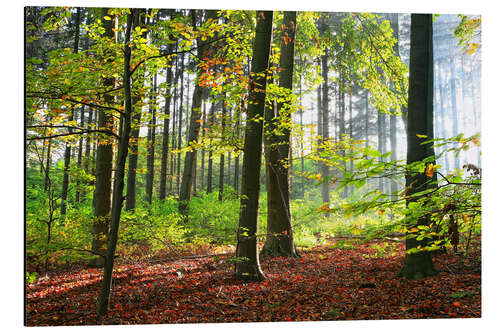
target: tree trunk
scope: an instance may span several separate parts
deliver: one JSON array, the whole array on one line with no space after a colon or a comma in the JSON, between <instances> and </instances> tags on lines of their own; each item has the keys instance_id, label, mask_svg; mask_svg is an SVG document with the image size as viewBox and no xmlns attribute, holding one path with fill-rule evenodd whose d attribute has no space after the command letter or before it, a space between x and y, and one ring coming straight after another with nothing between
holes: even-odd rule
<instances>
[{"instance_id":1,"label":"tree trunk","mask_svg":"<svg viewBox=\"0 0 500 333\"><path fill-rule=\"evenodd\" d=\"M96 152L96 176L94 196L94 210L95 218L92 229L92 251L105 255L110 221L111 199L111 181L113 157L113 145L111 138L98 135ZM107 110L99 109L98 128L103 128L109 131L113 130L113 117ZM102 20L105 31L104 36L114 42L115 35L113 29L114 20L106 20ZM114 87L114 77L103 77L103 84L106 89L110 89ZM102 266L104 263L103 257L97 257L89 263L94 266ZM106 105L114 103L114 97L107 94L103 96ZM101 11L102 18L108 14L108 9L104 7Z\"/></svg>"},{"instance_id":2,"label":"tree trunk","mask_svg":"<svg viewBox=\"0 0 500 333\"><path fill-rule=\"evenodd\" d=\"M224 153L220 153L219 172L219 187L218 200L222 202L224 188L225 158ZM223 141L224 139L226 127L226 115L227 111L226 106L226 100L225 102L226 97L226 93L224 92L223 91L222 103L221 126L221 130Z\"/></svg>"},{"instance_id":3,"label":"tree trunk","mask_svg":"<svg viewBox=\"0 0 500 333\"><path fill-rule=\"evenodd\" d=\"M156 98L154 97L156 92L156 73L151 79L151 88L150 107L151 119L148 127L147 158L146 190L146 198L147 202L151 205L153 192L154 170L155 144L156 128Z\"/></svg>"},{"instance_id":4,"label":"tree trunk","mask_svg":"<svg viewBox=\"0 0 500 333\"><path fill-rule=\"evenodd\" d=\"M161 160L160 182L159 195L159 200L164 200L166 196L166 191L167 171L169 151L169 131L170 113L171 93L171 89L173 82L172 59L169 59L167 63L166 83L168 84L165 96L164 120L163 125L162 155ZM168 45L167 52L171 53L173 50L173 43Z\"/></svg>"},{"instance_id":5,"label":"tree trunk","mask_svg":"<svg viewBox=\"0 0 500 333\"><path fill-rule=\"evenodd\" d=\"M433 51L432 28L432 14L411 14L411 21L410 72L409 83L408 116L407 157L407 165L435 155L432 143L422 144L422 142L433 139ZM430 252L424 250L414 253L406 253L404 264L400 275L407 278L414 279L435 275L437 272L433 264ZM407 173L406 184L409 196L432 186L428 181L432 180L424 173L417 173ZM415 237L406 237L406 251L420 246L425 247L427 240L418 241ZM407 226L408 231L420 225L430 225L429 216L421 216L418 220ZM407 200L408 204L417 199L414 197ZM416 136L425 134L425 138ZM407 236L413 236L410 231Z\"/></svg>"},{"instance_id":6,"label":"tree trunk","mask_svg":"<svg viewBox=\"0 0 500 333\"><path fill-rule=\"evenodd\" d=\"M137 107L132 110L132 118L130 138L130 154L128 160L127 187L126 201L125 208L127 211L131 211L135 210L136 204L136 197L137 193L136 186L138 160L139 148L138 150L142 113L142 108L137 108ZM143 10L136 10L134 14L134 26L140 26L145 24L144 14ZM136 80L142 84L144 83L145 76L143 67L137 70L137 75ZM142 99L141 92L137 92L132 98L132 105L134 106ZM147 34L146 36L143 38L147 38Z\"/></svg>"},{"instance_id":7,"label":"tree trunk","mask_svg":"<svg viewBox=\"0 0 500 333\"><path fill-rule=\"evenodd\" d=\"M290 198L290 168L292 161L289 157L291 151L290 147L291 139L291 111L283 102L275 103L277 109L266 107L265 119L266 123L266 131L264 135L266 162L266 181L268 210L267 215L267 236L263 251L264 254L275 256L297 256L293 240L293 233L291 223ZM279 86L288 89L291 94L292 88L294 63L296 12L285 11L284 12L280 61ZM284 123L278 131L280 119Z\"/></svg>"},{"instance_id":8,"label":"tree trunk","mask_svg":"<svg viewBox=\"0 0 500 333\"><path fill-rule=\"evenodd\" d=\"M328 104L329 100L328 96L329 92L328 83L328 48L326 48L325 53L321 58L321 65L323 82L322 85L322 138L321 144L324 146L329 139L329 108ZM322 180L321 189L322 200L328 209L329 208L330 202L330 183L328 178L330 173L329 166L325 163L321 163L320 168ZM329 216L329 211L327 208L325 211L325 216ZM325 149L321 149L321 153L322 151Z\"/></svg>"},{"instance_id":9,"label":"tree trunk","mask_svg":"<svg viewBox=\"0 0 500 333\"><path fill-rule=\"evenodd\" d=\"M209 152L208 160L207 175L207 193L211 193L213 189L213 176L212 178L213 170L213 154L211 149ZM215 101L212 101L212 103L209 116L209 124L211 127L214 123L215 103Z\"/></svg>"},{"instance_id":10,"label":"tree trunk","mask_svg":"<svg viewBox=\"0 0 500 333\"><path fill-rule=\"evenodd\" d=\"M82 167L83 144L83 137L80 137L79 142L79 146L77 158L77 164L79 169L83 168ZM77 179L76 185L75 202L78 203L80 202L80 181ZM80 127L83 128L84 126L84 106L82 106L80 112Z\"/></svg>"},{"instance_id":11,"label":"tree trunk","mask_svg":"<svg viewBox=\"0 0 500 333\"><path fill-rule=\"evenodd\" d=\"M179 209L180 213L186 215L188 202L191 198L197 149L194 147L185 153L184 168L182 179L179 196ZM202 69L197 66L197 76L195 82L195 86L191 108L191 112L188 136L188 145L193 145L198 140L200 128L201 111L201 107L203 88L199 84L200 77L202 73ZM207 57L205 48L201 39L197 39L197 53L199 60ZM213 10L207 10L207 19L215 19L217 16L217 11ZM195 29L195 15L192 11L193 26Z\"/></svg>"},{"instance_id":12,"label":"tree trunk","mask_svg":"<svg viewBox=\"0 0 500 333\"><path fill-rule=\"evenodd\" d=\"M65 151L64 156L64 170L62 186L61 197L61 215L65 215L67 208L67 202L69 183L69 169L71 158L71 143L66 143ZM75 30L73 50L74 54L78 53L78 49L80 32L80 14L81 8L77 7L76 15L75 20ZM67 110L71 113L69 113L68 121L72 123L74 115L72 110ZM67 130L71 133L72 129Z\"/></svg>"},{"instance_id":13,"label":"tree trunk","mask_svg":"<svg viewBox=\"0 0 500 333\"><path fill-rule=\"evenodd\" d=\"M132 102L131 97L130 74L130 68L131 50L129 45L132 22L135 10L130 8L131 14L128 15L124 44L124 63L123 78L125 105L125 110L121 117L123 117L123 130L119 141L115 175L114 180L112 206L112 216L109 239L107 250L101 291L98 300L98 306L97 313L99 318L107 314L111 285L116 245L118 240L118 232L122 206L124 198L123 195L126 159L128 152L129 139L131 128Z\"/></svg>"},{"instance_id":14,"label":"tree trunk","mask_svg":"<svg viewBox=\"0 0 500 333\"><path fill-rule=\"evenodd\" d=\"M238 260L235 265L235 277L239 279L252 280L264 280L265 276L261 269L258 254L258 242L257 238L260 179L262 152L263 119L265 106L266 78L263 74L268 70L272 31L273 11L258 11L255 39L253 47L253 57L251 67L251 82L248 95L249 100L245 132L242 174L242 193L240 207L239 225L237 236L236 256Z\"/></svg>"}]
</instances>

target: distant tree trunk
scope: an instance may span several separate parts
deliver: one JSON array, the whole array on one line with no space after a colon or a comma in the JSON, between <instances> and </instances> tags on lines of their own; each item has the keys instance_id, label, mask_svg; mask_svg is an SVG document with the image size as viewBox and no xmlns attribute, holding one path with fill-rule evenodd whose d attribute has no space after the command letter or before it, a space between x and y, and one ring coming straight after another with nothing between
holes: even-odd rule
<instances>
[{"instance_id":1,"label":"distant tree trunk","mask_svg":"<svg viewBox=\"0 0 500 333\"><path fill-rule=\"evenodd\" d=\"M171 89L173 82L172 59L169 59L167 63L166 83L168 84L165 96L164 118L163 127L162 151L160 177L159 200L165 200L166 195L166 191L167 171L169 151L169 131L170 113L171 93ZM167 51L170 54L173 50L173 44L169 44Z\"/></svg>"},{"instance_id":2,"label":"distant tree trunk","mask_svg":"<svg viewBox=\"0 0 500 333\"><path fill-rule=\"evenodd\" d=\"M201 154L201 167L200 171L201 181L201 189L205 191L205 149L202 149ZM202 130L202 136L205 137L206 129L206 123L207 119L206 114L206 94L207 90L204 90L204 96L202 104L203 105L202 118L202 125L203 123Z\"/></svg>"},{"instance_id":3,"label":"distant tree trunk","mask_svg":"<svg viewBox=\"0 0 500 333\"><path fill-rule=\"evenodd\" d=\"M321 68L323 81L322 86L322 146L329 140L329 104L328 71L328 50L326 47L325 53L321 58ZM321 187L322 202L328 207L330 206L330 184L329 179L330 172L329 167L326 163L321 163L320 168L322 180ZM325 216L329 216L328 208L325 212Z\"/></svg>"},{"instance_id":4,"label":"distant tree trunk","mask_svg":"<svg viewBox=\"0 0 500 333\"><path fill-rule=\"evenodd\" d=\"M85 147L84 160L84 170L88 173L90 170L90 152L92 137L94 137L90 134L88 134L86 140ZM93 115L94 111L91 109L89 109L89 116L87 124L87 129L91 129L94 120L93 119Z\"/></svg>"},{"instance_id":5,"label":"distant tree trunk","mask_svg":"<svg viewBox=\"0 0 500 333\"><path fill-rule=\"evenodd\" d=\"M368 92L369 91L365 90L364 98L365 108L364 106L365 111L364 116L365 114L364 129L365 143L365 147L368 147L369 145L369 128L370 124L369 119L369 105Z\"/></svg>"},{"instance_id":6,"label":"distant tree trunk","mask_svg":"<svg viewBox=\"0 0 500 333\"><path fill-rule=\"evenodd\" d=\"M301 187L300 191L301 195L301 199L305 197L305 179L304 175L305 169L304 148L304 138L300 138L301 163ZM303 115L304 111L302 107L302 74L301 72L299 79L299 96L300 108L299 106L300 114L299 112L300 118L300 126L301 132L303 129ZM301 64L302 63L302 59L300 59Z\"/></svg>"},{"instance_id":7,"label":"distant tree trunk","mask_svg":"<svg viewBox=\"0 0 500 333\"><path fill-rule=\"evenodd\" d=\"M291 223L290 198L290 166L293 161L289 158L291 149L291 124L292 120L291 111L283 102L277 102L274 107L266 107L265 115L266 131L264 135L266 163L267 210L267 236L263 251L264 254L275 256L298 256L293 241L293 233ZM296 11L284 11L281 50L279 69L279 87L288 89L291 93L292 89L294 63L295 43ZM280 119L285 123L279 134L275 131L279 126Z\"/></svg>"},{"instance_id":8,"label":"distant tree trunk","mask_svg":"<svg viewBox=\"0 0 500 333\"><path fill-rule=\"evenodd\" d=\"M451 103L452 107L451 111L453 118L453 131L452 136L456 136L459 134L458 123L459 122L458 118L457 101L456 82L457 80L455 72L455 66L454 59L451 59L449 65L450 63L451 81ZM454 165L455 169L460 170L460 157L455 155L454 160Z\"/></svg>"},{"instance_id":9,"label":"distant tree trunk","mask_svg":"<svg viewBox=\"0 0 500 333\"><path fill-rule=\"evenodd\" d=\"M123 195L126 159L128 152L129 139L131 128L132 102L131 97L130 74L130 68L131 50L129 45L132 22L135 10L130 8L131 14L128 15L124 44L124 59L123 80L125 104L125 109L121 117L123 117L123 129L118 146L118 153L116 163L116 168L113 188L112 211L112 217L110 230L109 241L107 248L105 264L101 291L98 300L97 313L99 318L107 314L111 285L116 245L118 240L118 235L119 225L123 201L124 199Z\"/></svg>"},{"instance_id":10,"label":"distant tree trunk","mask_svg":"<svg viewBox=\"0 0 500 333\"><path fill-rule=\"evenodd\" d=\"M383 112L379 111L377 113L377 124L378 146L378 151L382 154L386 153L385 152L385 115ZM385 193L384 184L384 177L379 177L379 185L378 185L380 193ZM381 157L379 157L379 162L384 162L384 159Z\"/></svg>"},{"instance_id":11,"label":"distant tree trunk","mask_svg":"<svg viewBox=\"0 0 500 333\"><path fill-rule=\"evenodd\" d=\"M50 172L51 162L52 158L51 151L52 142L50 138L48 140L46 158L46 164L45 169L46 169L45 173L44 182L44 189L46 192L49 188L50 182L50 176L49 178Z\"/></svg>"},{"instance_id":12,"label":"distant tree trunk","mask_svg":"<svg viewBox=\"0 0 500 333\"><path fill-rule=\"evenodd\" d=\"M411 21L410 72L409 83L408 116L407 157L407 165L435 155L432 143L422 144L422 142L433 139L433 50L432 27L432 14L411 14ZM414 253L406 253L404 265L400 273L403 277L414 279L435 275L437 272L433 264L430 252L424 250ZM407 195L411 195L429 188L434 185L429 184L430 179L424 172L420 173L407 173L406 184L408 190ZM406 251L420 246L425 247L428 241L424 239L420 241L415 237L406 237ZM407 225L408 230L421 225L429 226L431 218L427 214L411 224ZM408 204L417 199L413 197L407 200ZM417 136L417 135L426 135L425 139ZM407 236L413 236L411 230Z\"/></svg>"},{"instance_id":13,"label":"distant tree trunk","mask_svg":"<svg viewBox=\"0 0 500 333\"><path fill-rule=\"evenodd\" d=\"M178 79L180 74L177 68L178 64L178 59L176 59L176 72L174 89L173 98L173 106L172 129L172 140L171 145L174 150L176 146L176 125L177 105L176 103L177 99L177 87ZM176 169L176 163L175 165L176 157L172 151L170 162L169 187L169 191L172 195L173 191L174 174Z\"/></svg>"},{"instance_id":14,"label":"distant tree trunk","mask_svg":"<svg viewBox=\"0 0 500 333\"><path fill-rule=\"evenodd\" d=\"M157 81L156 74L151 78L151 88L150 107L151 119L148 127L147 158L146 188L146 199L149 204L153 203L152 202L154 175L155 146L156 128L156 100L155 96L156 92L156 79Z\"/></svg>"},{"instance_id":15,"label":"distant tree trunk","mask_svg":"<svg viewBox=\"0 0 500 333\"><path fill-rule=\"evenodd\" d=\"M83 144L83 137L80 137L79 142L79 146L77 158L77 164L79 169L83 168L82 167ZM80 202L80 182L77 178L76 185L75 202L78 203ZM84 126L84 113L85 109L82 105L80 112L80 127L83 128Z\"/></svg>"},{"instance_id":16,"label":"distant tree trunk","mask_svg":"<svg viewBox=\"0 0 500 333\"><path fill-rule=\"evenodd\" d=\"M227 156L227 169L226 182L227 184L231 184L231 151L228 151ZM228 118L228 119L231 125L232 123L232 114L231 109L229 109Z\"/></svg>"},{"instance_id":17,"label":"distant tree trunk","mask_svg":"<svg viewBox=\"0 0 500 333\"><path fill-rule=\"evenodd\" d=\"M225 161L225 158L224 153L220 153L219 172L219 186L218 201L222 201L223 197L224 183ZM223 92L222 103L221 125L222 138L224 139L226 127L226 113L227 115L226 103L225 98L226 100L226 94L227 93Z\"/></svg>"},{"instance_id":18,"label":"distant tree trunk","mask_svg":"<svg viewBox=\"0 0 500 333\"><path fill-rule=\"evenodd\" d=\"M354 136L353 129L353 116L352 95L352 91L349 97L349 137L351 140L354 139L353 134ZM350 162L349 171L352 172L354 171L354 162L353 158L349 158ZM352 196L353 192L353 187L352 185L348 188ZM351 147L350 151L351 155L353 153L353 149Z\"/></svg>"},{"instance_id":19,"label":"distant tree trunk","mask_svg":"<svg viewBox=\"0 0 500 333\"><path fill-rule=\"evenodd\" d=\"M209 152L208 160L207 175L207 193L211 193L213 189L212 179L213 167L213 154L211 149ZM215 101L212 101L212 103L209 116L209 124L211 127L214 123L215 103Z\"/></svg>"},{"instance_id":20,"label":"distant tree trunk","mask_svg":"<svg viewBox=\"0 0 500 333\"><path fill-rule=\"evenodd\" d=\"M191 197L194 175L194 171L197 151L195 147L185 153L184 168L182 178L182 182L179 195L179 211L186 216L187 212L187 205ZM188 140L188 145L193 145L198 140L200 128L201 107L203 88L199 84L200 77L203 71L197 65L197 77L195 81L195 86L191 108L191 113L189 125ZM206 51L206 47L203 47L204 44L199 37L197 41L197 54L199 60L207 57ZM207 10L207 19L215 19L217 16L217 11L213 10ZM192 13L193 27L195 27L195 19L196 15L194 11Z\"/></svg>"},{"instance_id":21,"label":"distant tree trunk","mask_svg":"<svg viewBox=\"0 0 500 333\"><path fill-rule=\"evenodd\" d=\"M184 108L183 104L184 86L184 69L185 71L184 62L184 56L182 53L181 57L180 78L181 79L179 107L178 114L178 131L177 135L178 137L177 148L178 152L176 158L177 156L176 167L176 193L180 195L180 179L181 157L181 153L179 152L182 146L182 123Z\"/></svg>"},{"instance_id":22,"label":"distant tree trunk","mask_svg":"<svg viewBox=\"0 0 500 333\"><path fill-rule=\"evenodd\" d=\"M94 196L94 210L95 218L92 229L92 250L103 255L106 253L106 246L108 239L108 234L110 221L111 199L111 181L113 158L113 144L110 138L99 135L97 140L96 171L96 176ZM113 127L113 117L107 110L99 109L98 128L103 128L111 131ZM112 20L102 20L105 31L104 36L114 42L115 35L113 31L114 19ZM108 89L114 87L114 77L103 77L103 85ZM105 263L103 257L97 257L89 263L94 266L101 266ZM105 93L104 98L105 105L111 105L114 101L114 97ZM101 15L103 17L108 15L108 8L102 8Z\"/></svg>"},{"instance_id":23,"label":"distant tree trunk","mask_svg":"<svg viewBox=\"0 0 500 333\"><path fill-rule=\"evenodd\" d=\"M236 154L235 158L234 169L234 185L235 193L239 195L239 185L240 165L240 161L239 154ZM235 112L236 122L236 126L235 130L236 132L236 136L239 140L240 136L241 116L240 112ZM241 110L245 109L245 104L243 100L241 102Z\"/></svg>"},{"instance_id":24,"label":"distant tree trunk","mask_svg":"<svg viewBox=\"0 0 500 333\"><path fill-rule=\"evenodd\" d=\"M253 48L253 55L251 67L252 72L248 96L249 100L245 132L242 174L242 194L240 204L240 213L237 237L236 258L246 258L235 263L235 277L239 279L252 280L264 280L265 276L261 269L258 254L257 228L259 202L261 161L262 155L263 119L264 114L266 90L266 78L260 74L268 70L272 31L273 11L258 11L255 38Z\"/></svg>"},{"instance_id":25,"label":"distant tree trunk","mask_svg":"<svg viewBox=\"0 0 500 333\"><path fill-rule=\"evenodd\" d=\"M62 186L61 197L61 215L66 215L69 183L69 169L71 158L71 143L66 143L65 151L64 156L64 170ZM73 53L76 54L78 53L78 49L80 33L80 14L81 8L77 7L76 15L75 20L75 29L74 38ZM73 110L68 109L69 113L68 121L72 122L74 117ZM69 128L69 133L71 133L73 129Z\"/></svg>"}]
</instances>

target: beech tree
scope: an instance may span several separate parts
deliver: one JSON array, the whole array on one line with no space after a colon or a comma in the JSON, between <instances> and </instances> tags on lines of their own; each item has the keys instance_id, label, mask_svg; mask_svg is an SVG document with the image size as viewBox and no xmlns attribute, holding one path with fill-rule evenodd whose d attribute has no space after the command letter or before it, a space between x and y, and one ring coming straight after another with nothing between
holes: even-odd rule
<instances>
[{"instance_id":1,"label":"beech tree","mask_svg":"<svg viewBox=\"0 0 500 333\"><path fill-rule=\"evenodd\" d=\"M248 93L249 104L248 104L243 153L241 194L239 224L237 235L235 274L236 278L252 280L263 280L265 276L260 267L257 242L257 226L260 184L260 174L262 154L263 123L267 80L264 74L268 69L272 33L273 11L257 11L257 20L251 67L251 75Z\"/></svg>"},{"instance_id":2,"label":"beech tree","mask_svg":"<svg viewBox=\"0 0 500 333\"><path fill-rule=\"evenodd\" d=\"M434 155L434 149L432 143L423 143L434 138L433 109L433 47L432 14L411 14L410 59L410 69L408 103L407 165L430 158L428 165L435 163L432 159ZM423 215L407 227L409 231L405 242L407 251L403 267L400 273L404 277L416 279L437 274L432 261L431 253L424 249L428 239L417 240L418 226L428 226L430 222L430 215ZM428 176L425 172L419 172L412 170L408 170L406 181L407 195L411 197L407 201L407 206L420 199L417 194L433 186L433 178ZM414 252L410 250L420 248L422 249Z\"/></svg>"},{"instance_id":3,"label":"beech tree","mask_svg":"<svg viewBox=\"0 0 500 333\"><path fill-rule=\"evenodd\" d=\"M108 136L103 136L99 135L97 141L96 170L96 176L94 196L94 212L95 218L92 229L92 251L103 255L105 254L110 221L111 203L111 186L113 159L113 143ZM98 112L98 128L109 130L113 130L113 117L109 110L101 108ZM115 34L113 31L113 20L104 20L104 16L108 16L108 8L101 9L101 16L103 19L103 25L105 30L104 37L108 39L110 43L114 42ZM114 77L103 77L103 84L106 89L112 89L114 86ZM114 97L109 94L104 94L104 102L108 105L114 103ZM102 256L92 260L90 264L101 266L105 263Z\"/></svg>"},{"instance_id":4,"label":"beech tree","mask_svg":"<svg viewBox=\"0 0 500 333\"><path fill-rule=\"evenodd\" d=\"M267 202L267 237L263 252L270 255L297 256L293 240L293 233L291 223L289 174L291 162L290 156L291 124L291 113L294 101L292 98L286 98L286 102L273 103L271 107L267 107L265 119L267 123L265 136L266 152L266 174ZM281 33L279 37L281 45L281 53L279 63L279 87L286 89L287 94L292 95L292 87L294 66L296 19L296 12L285 11ZM280 129L278 122L283 122Z\"/></svg>"}]
</instances>

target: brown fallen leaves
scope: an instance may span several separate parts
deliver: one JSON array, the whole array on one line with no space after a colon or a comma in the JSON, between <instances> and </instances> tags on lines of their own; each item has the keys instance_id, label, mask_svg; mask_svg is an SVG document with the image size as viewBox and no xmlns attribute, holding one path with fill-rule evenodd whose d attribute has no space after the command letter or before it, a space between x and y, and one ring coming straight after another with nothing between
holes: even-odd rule
<instances>
[{"instance_id":1,"label":"brown fallen leaves","mask_svg":"<svg viewBox=\"0 0 500 333\"><path fill-rule=\"evenodd\" d=\"M399 243L390 243L389 250L384 252L382 242L372 242L357 244L355 248L335 247L333 242L301 253L300 258L262 258L262 267L268 277L266 281L256 283L233 280L233 267L224 260L209 257L162 262L154 264L118 264L115 270L110 306L108 315L98 322L95 313L102 272L95 269L80 269L58 274L48 279L39 279L27 286L26 303L27 326L68 325L229 322L339 320L425 318L468 318L481 316L481 279L479 251L473 253L467 258L450 254L441 254L433 259L440 275L417 281L410 281L397 277L404 256L403 245Z\"/></svg>"}]
</instances>

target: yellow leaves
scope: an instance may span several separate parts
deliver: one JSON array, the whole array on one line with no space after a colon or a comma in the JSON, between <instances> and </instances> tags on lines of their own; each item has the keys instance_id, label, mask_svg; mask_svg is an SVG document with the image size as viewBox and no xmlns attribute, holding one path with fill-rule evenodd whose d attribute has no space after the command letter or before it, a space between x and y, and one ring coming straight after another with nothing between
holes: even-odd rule
<instances>
[{"instance_id":1,"label":"yellow leaves","mask_svg":"<svg viewBox=\"0 0 500 333\"><path fill-rule=\"evenodd\" d=\"M386 210L384 209L382 209L378 211L378 215L380 216L384 214Z\"/></svg>"},{"instance_id":2,"label":"yellow leaves","mask_svg":"<svg viewBox=\"0 0 500 333\"><path fill-rule=\"evenodd\" d=\"M428 164L426 168L425 173L428 177L432 178L434 174L435 165L431 163L429 164Z\"/></svg>"},{"instance_id":3,"label":"yellow leaves","mask_svg":"<svg viewBox=\"0 0 500 333\"><path fill-rule=\"evenodd\" d=\"M476 52L476 51L479 47L479 44L477 43L471 43L469 47L466 51L469 55L471 55Z\"/></svg>"}]
</instances>

